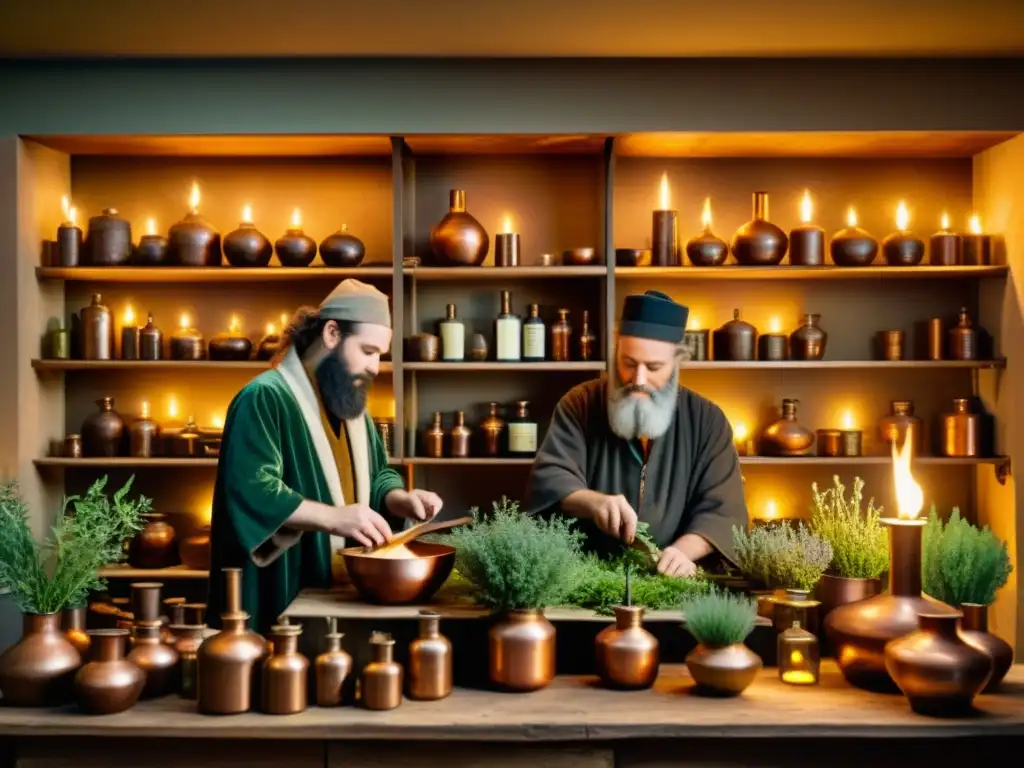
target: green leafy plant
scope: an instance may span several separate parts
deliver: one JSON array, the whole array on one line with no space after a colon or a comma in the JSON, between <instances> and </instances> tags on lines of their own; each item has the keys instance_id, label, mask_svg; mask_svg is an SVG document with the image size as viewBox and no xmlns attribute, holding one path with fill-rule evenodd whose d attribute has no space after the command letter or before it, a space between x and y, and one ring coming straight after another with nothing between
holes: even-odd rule
<instances>
[{"instance_id":1,"label":"green leafy plant","mask_svg":"<svg viewBox=\"0 0 1024 768\"><path fill-rule=\"evenodd\" d=\"M140 516L151 509L151 500L141 496L136 501L128 501L127 496L134 478L115 494L112 503L103 492L108 478L104 477L93 484L85 496L71 496L66 499L48 538L39 544L32 535L27 506L21 496L16 482L12 481L0 485L0 587L9 590L17 607L25 613L52 614L67 608L84 604L90 591L105 586L97 574L99 567L123 559L123 540L141 529Z\"/></svg>"},{"instance_id":2,"label":"green leafy plant","mask_svg":"<svg viewBox=\"0 0 1024 768\"><path fill-rule=\"evenodd\" d=\"M770 589L793 589L810 590L815 586L833 559L832 546L801 523L793 527L789 521L783 521L777 525L755 527L750 531L737 527L733 527L733 542L737 563L744 575L763 584Z\"/></svg>"},{"instance_id":3,"label":"green leafy plant","mask_svg":"<svg viewBox=\"0 0 1024 768\"><path fill-rule=\"evenodd\" d=\"M988 605L994 602L996 593L1007 581L1013 569L1007 547L987 526L980 529L961 517L958 508L954 508L947 524L939 518L933 504L923 535L923 589L928 595L955 607L965 603Z\"/></svg>"},{"instance_id":4,"label":"green leafy plant","mask_svg":"<svg viewBox=\"0 0 1024 768\"><path fill-rule=\"evenodd\" d=\"M642 566L637 567L627 555L610 560L603 560L594 555L583 555L575 587L566 597L565 604L593 610L598 614L612 615L614 606L622 604L625 590L625 568L631 567L631 603L653 610L665 610L677 608L684 599L706 593L713 587L712 583L701 574L691 578L679 578L658 573Z\"/></svg>"},{"instance_id":5,"label":"green leafy plant","mask_svg":"<svg viewBox=\"0 0 1024 768\"><path fill-rule=\"evenodd\" d=\"M816 482L812 484L812 508L811 525L815 533L830 544L832 551L832 559L829 571L840 577L862 579L876 579L887 570L889 563L888 540L887 532L880 522L882 508L874 506L874 499L869 499L866 510L862 509L864 481L858 477L854 479L851 496L847 498L846 489L838 476L833 476L833 487L820 493Z\"/></svg>"},{"instance_id":6,"label":"green leafy plant","mask_svg":"<svg viewBox=\"0 0 1024 768\"><path fill-rule=\"evenodd\" d=\"M756 620L757 606L755 601L743 596L717 590L685 601L682 606L685 620L685 627L698 643L710 648L719 648L743 642L753 629Z\"/></svg>"}]
</instances>

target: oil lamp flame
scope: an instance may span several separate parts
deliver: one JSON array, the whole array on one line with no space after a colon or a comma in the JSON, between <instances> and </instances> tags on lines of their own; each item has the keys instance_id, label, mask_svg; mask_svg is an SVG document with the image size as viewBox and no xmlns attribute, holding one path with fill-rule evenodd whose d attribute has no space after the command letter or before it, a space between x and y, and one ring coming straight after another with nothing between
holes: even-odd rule
<instances>
[{"instance_id":1,"label":"oil lamp flame","mask_svg":"<svg viewBox=\"0 0 1024 768\"><path fill-rule=\"evenodd\" d=\"M179 320L179 327L183 330L190 329L190 318L188 313L181 313Z\"/></svg>"},{"instance_id":2,"label":"oil lamp flame","mask_svg":"<svg viewBox=\"0 0 1024 768\"><path fill-rule=\"evenodd\" d=\"M142 401L140 407L140 417L143 419L148 419L150 414L150 407L148 401Z\"/></svg>"},{"instance_id":3,"label":"oil lamp flame","mask_svg":"<svg viewBox=\"0 0 1024 768\"><path fill-rule=\"evenodd\" d=\"M897 449L895 440L892 445L892 453L898 518L904 520L913 520L917 518L923 508L924 498L922 489L914 479L911 470L912 436L912 427L908 426L902 447Z\"/></svg>"},{"instance_id":4,"label":"oil lamp flame","mask_svg":"<svg viewBox=\"0 0 1024 768\"><path fill-rule=\"evenodd\" d=\"M197 212L201 199L200 191L197 182L193 181L189 201L193 212Z\"/></svg>"},{"instance_id":5,"label":"oil lamp flame","mask_svg":"<svg viewBox=\"0 0 1024 768\"><path fill-rule=\"evenodd\" d=\"M857 214L855 208L851 206L847 212L847 225L849 228L853 228L857 226L858 222Z\"/></svg>"},{"instance_id":6,"label":"oil lamp flame","mask_svg":"<svg viewBox=\"0 0 1024 768\"><path fill-rule=\"evenodd\" d=\"M813 203L810 195L809 190L805 190L804 196L801 201L800 218L801 222L805 224L811 224L813 217Z\"/></svg>"},{"instance_id":7,"label":"oil lamp flame","mask_svg":"<svg viewBox=\"0 0 1024 768\"><path fill-rule=\"evenodd\" d=\"M843 413L842 422L844 430L852 430L855 428L853 415L851 411L848 410Z\"/></svg>"},{"instance_id":8,"label":"oil lamp flame","mask_svg":"<svg viewBox=\"0 0 1024 768\"><path fill-rule=\"evenodd\" d=\"M291 224L293 229L300 229L302 226L302 219L301 212L299 208L295 208L292 213Z\"/></svg>"},{"instance_id":9,"label":"oil lamp flame","mask_svg":"<svg viewBox=\"0 0 1024 768\"><path fill-rule=\"evenodd\" d=\"M980 220L979 215L975 214L970 217L969 224L970 233L978 235L982 234L982 229Z\"/></svg>"},{"instance_id":10,"label":"oil lamp flame","mask_svg":"<svg viewBox=\"0 0 1024 768\"><path fill-rule=\"evenodd\" d=\"M704 203L702 213L702 224L706 231L712 227L712 214L710 197L706 197Z\"/></svg>"},{"instance_id":11,"label":"oil lamp flame","mask_svg":"<svg viewBox=\"0 0 1024 768\"><path fill-rule=\"evenodd\" d=\"M896 216L897 229L900 231L905 231L908 229L910 217L909 212L903 200L901 200L898 205Z\"/></svg>"},{"instance_id":12,"label":"oil lamp flame","mask_svg":"<svg viewBox=\"0 0 1024 768\"><path fill-rule=\"evenodd\" d=\"M782 325L781 320L776 316L774 316L769 319L769 332L773 334L781 333Z\"/></svg>"},{"instance_id":13,"label":"oil lamp flame","mask_svg":"<svg viewBox=\"0 0 1024 768\"><path fill-rule=\"evenodd\" d=\"M502 233L512 233L512 222L510 216L505 216L503 223L503 228Z\"/></svg>"},{"instance_id":14,"label":"oil lamp flame","mask_svg":"<svg viewBox=\"0 0 1024 768\"><path fill-rule=\"evenodd\" d=\"M178 417L178 406L176 400L172 395L168 399L168 406L167 408L168 416L173 419Z\"/></svg>"},{"instance_id":15,"label":"oil lamp flame","mask_svg":"<svg viewBox=\"0 0 1024 768\"><path fill-rule=\"evenodd\" d=\"M153 236L157 234L157 227L156 220L153 217L147 218L146 225L146 235Z\"/></svg>"},{"instance_id":16,"label":"oil lamp flame","mask_svg":"<svg viewBox=\"0 0 1024 768\"><path fill-rule=\"evenodd\" d=\"M252 223L252 206L247 204L243 207L242 212L242 217L241 219L243 223Z\"/></svg>"},{"instance_id":17,"label":"oil lamp flame","mask_svg":"<svg viewBox=\"0 0 1024 768\"><path fill-rule=\"evenodd\" d=\"M125 310L124 317L124 325L129 326L133 325L135 321L135 314L131 305L128 305Z\"/></svg>"},{"instance_id":18,"label":"oil lamp flame","mask_svg":"<svg viewBox=\"0 0 1024 768\"><path fill-rule=\"evenodd\" d=\"M277 334L277 328L276 324L272 323L268 323L266 326L266 336L273 336Z\"/></svg>"},{"instance_id":19,"label":"oil lamp flame","mask_svg":"<svg viewBox=\"0 0 1024 768\"><path fill-rule=\"evenodd\" d=\"M687 325L687 330L701 330L700 318L696 315L690 315Z\"/></svg>"},{"instance_id":20,"label":"oil lamp flame","mask_svg":"<svg viewBox=\"0 0 1024 768\"><path fill-rule=\"evenodd\" d=\"M68 219L71 224L74 225L77 223L77 208L73 206L69 208L68 215Z\"/></svg>"},{"instance_id":21,"label":"oil lamp flame","mask_svg":"<svg viewBox=\"0 0 1024 768\"><path fill-rule=\"evenodd\" d=\"M779 516L777 502L773 499L769 499L765 502L763 518L767 520L774 520Z\"/></svg>"},{"instance_id":22,"label":"oil lamp flame","mask_svg":"<svg viewBox=\"0 0 1024 768\"><path fill-rule=\"evenodd\" d=\"M733 426L733 432L734 440L740 442L746 441L749 436L749 429L745 423L739 422Z\"/></svg>"},{"instance_id":23,"label":"oil lamp flame","mask_svg":"<svg viewBox=\"0 0 1024 768\"><path fill-rule=\"evenodd\" d=\"M948 214L944 211L941 216L941 230L948 230L950 226L950 220Z\"/></svg>"},{"instance_id":24,"label":"oil lamp flame","mask_svg":"<svg viewBox=\"0 0 1024 768\"><path fill-rule=\"evenodd\" d=\"M70 207L70 203L68 195L64 195L61 199L62 212L66 219L69 217Z\"/></svg>"},{"instance_id":25,"label":"oil lamp flame","mask_svg":"<svg viewBox=\"0 0 1024 768\"><path fill-rule=\"evenodd\" d=\"M232 334L238 334L240 330L241 323L239 317L236 315L232 315L229 322L229 332Z\"/></svg>"},{"instance_id":26,"label":"oil lamp flame","mask_svg":"<svg viewBox=\"0 0 1024 768\"><path fill-rule=\"evenodd\" d=\"M212 419L213 426L217 429L223 429L224 425L224 421L222 417L218 415L214 415Z\"/></svg>"},{"instance_id":27,"label":"oil lamp flame","mask_svg":"<svg viewBox=\"0 0 1024 768\"><path fill-rule=\"evenodd\" d=\"M660 183L660 194L659 198L660 202L660 210L669 210L671 201L669 184L667 172L663 172Z\"/></svg>"}]
</instances>

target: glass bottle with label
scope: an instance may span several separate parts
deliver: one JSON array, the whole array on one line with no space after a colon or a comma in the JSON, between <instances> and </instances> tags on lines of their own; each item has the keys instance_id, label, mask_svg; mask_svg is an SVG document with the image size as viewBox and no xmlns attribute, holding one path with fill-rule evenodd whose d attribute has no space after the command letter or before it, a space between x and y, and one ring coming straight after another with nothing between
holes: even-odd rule
<instances>
[{"instance_id":1,"label":"glass bottle with label","mask_svg":"<svg viewBox=\"0 0 1024 768\"><path fill-rule=\"evenodd\" d=\"M572 329L568 319L569 309L558 309L559 319L552 326L551 333L552 341L551 348L552 360L560 362L565 362L571 359L570 353L571 343Z\"/></svg>"},{"instance_id":2,"label":"glass bottle with label","mask_svg":"<svg viewBox=\"0 0 1024 768\"><path fill-rule=\"evenodd\" d=\"M520 317L511 311L511 291L501 291L501 312L495 322L495 334L496 360L500 362L520 362L521 356L522 322Z\"/></svg>"},{"instance_id":3,"label":"glass bottle with label","mask_svg":"<svg viewBox=\"0 0 1024 768\"><path fill-rule=\"evenodd\" d=\"M591 330L589 324L589 311L583 310L582 323L578 340L578 359L582 361L590 361L596 359L596 353L597 341L596 336Z\"/></svg>"},{"instance_id":4,"label":"glass bottle with label","mask_svg":"<svg viewBox=\"0 0 1024 768\"><path fill-rule=\"evenodd\" d=\"M509 420L507 427L508 435L508 452L510 456L519 457L532 457L537 453L538 439L538 423L530 417L528 411L529 401L518 401L516 404L517 408L515 417Z\"/></svg>"},{"instance_id":5,"label":"glass bottle with label","mask_svg":"<svg viewBox=\"0 0 1024 768\"><path fill-rule=\"evenodd\" d=\"M456 305L450 302L447 306L446 319L439 322L439 328L441 340L441 360L451 362L460 362L465 360L465 328L464 323L456 318Z\"/></svg>"},{"instance_id":6,"label":"glass bottle with label","mask_svg":"<svg viewBox=\"0 0 1024 768\"><path fill-rule=\"evenodd\" d=\"M523 334L522 356L524 361L539 362L545 360L545 340L546 330L543 320L539 317L539 304L531 304L529 310L529 316L523 324Z\"/></svg>"}]
</instances>

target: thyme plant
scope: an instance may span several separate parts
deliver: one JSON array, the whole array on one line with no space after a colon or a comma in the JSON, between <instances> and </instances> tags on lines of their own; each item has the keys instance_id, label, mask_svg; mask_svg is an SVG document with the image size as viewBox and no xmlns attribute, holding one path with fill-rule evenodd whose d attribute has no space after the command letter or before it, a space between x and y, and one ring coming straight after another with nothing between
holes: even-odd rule
<instances>
[{"instance_id":1,"label":"thyme plant","mask_svg":"<svg viewBox=\"0 0 1024 768\"><path fill-rule=\"evenodd\" d=\"M698 643L710 648L719 648L743 642L754 628L757 612L756 601L741 595L736 595L723 591L715 590L708 593L685 601L682 606L685 620L685 627Z\"/></svg>"},{"instance_id":2,"label":"thyme plant","mask_svg":"<svg viewBox=\"0 0 1024 768\"><path fill-rule=\"evenodd\" d=\"M794 527L788 520L774 526L758 526L749 531L739 527L733 527L733 541L737 562L744 575L763 584L770 589L793 589L810 590L815 586L833 559L832 548L828 541L818 536L800 522Z\"/></svg>"},{"instance_id":3,"label":"thyme plant","mask_svg":"<svg viewBox=\"0 0 1024 768\"><path fill-rule=\"evenodd\" d=\"M833 487L820 493L816 482L812 484L811 527L817 535L829 543L832 549L832 560L828 571L843 578L876 579L889 568L888 535L880 520L883 509L874 505L874 499L869 499L866 510L862 508L864 482L859 476L854 479L851 496L847 498L846 489L837 475L833 477Z\"/></svg>"}]
</instances>

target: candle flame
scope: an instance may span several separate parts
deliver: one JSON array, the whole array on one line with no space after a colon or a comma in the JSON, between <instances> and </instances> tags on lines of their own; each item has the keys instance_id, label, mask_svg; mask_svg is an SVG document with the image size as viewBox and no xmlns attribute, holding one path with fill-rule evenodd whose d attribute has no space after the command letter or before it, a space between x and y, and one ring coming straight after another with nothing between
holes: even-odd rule
<instances>
[{"instance_id":1,"label":"candle flame","mask_svg":"<svg viewBox=\"0 0 1024 768\"><path fill-rule=\"evenodd\" d=\"M150 414L150 407L148 401L142 401L140 407L140 415L142 419L148 419Z\"/></svg>"},{"instance_id":2,"label":"candle flame","mask_svg":"<svg viewBox=\"0 0 1024 768\"><path fill-rule=\"evenodd\" d=\"M901 200L898 205L896 215L896 219L897 229L900 231L905 231L908 229L910 217L909 212L903 200Z\"/></svg>"},{"instance_id":3,"label":"candle flame","mask_svg":"<svg viewBox=\"0 0 1024 768\"><path fill-rule=\"evenodd\" d=\"M247 204L242 208L242 214L241 221L244 223L252 223L252 210L251 205Z\"/></svg>"},{"instance_id":4,"label":"candle flame","mask_svg":"<svg viewBox=\"0 0 1024 768\"><path fill-rule=\"evenodd\" d=\"M687 330L700 330L701 328L699 316L695 315L690 315L687 326Z\"/></svg>"},{"instance_id":5,"label":"candle flame","mask_svg":"<svg viewBox=\"0 0 1024 768\"><path fill-rule=\"evenodd\" d=\"M765 503L762 517L767 520L775 520L779 515L777 502L773 499L768 499Z\"/></svg>"},{"instance_id":6,"label":"candle flame","mask_svg":"<svg viewBox=\"0 0 1024 768\"><path fill-rule=\"evenodd\" d=\"M948 214L944 211L941 216L941 230L948 230L950 226L950 220Z\"/></svg>"},{"instance_id":7,"label":"candle flame","mask_svg":"<svg viewBox=\"0 0 1024 768\"><path fill-rule=\"evenodd\" d=\"M706 197L704 201L702 213L702 224L706 231L712 227L712 214L710 197Z\"/></svg>"},{"instance_id":8,"label":"candle flame","mask_svg":"<svg viewBox=\"0 0 1024 768\"><path fill-rule=\"evenodd\" d=\"M749 436L749 428L744 422L739 422L733 426L733 431L734 441L743 442L747 440Z\"/></svg>"},{"instance_id":9,"label":"candle flame","mask_svg":"<svg viewBox=\"0 0 1024 768\"><path fill-rule=\"evenodd\" d=\"M179 320L179 327L183 330L190 329L190 318L188 313L181 313Z\"/></svg>"},{"instance_id":10,"label":"candle flame","mask_svg":"<svg viewBox=\"0 0 1024 768\"><path fill-rule=\"evenodd\" d=\"M777 334L781 332L782 328L782 323L780 318L776 316L772 316L769 321L769 332L773 334Z\"/></svg>"},{"instance_id":11,"label":"candle flame","mask_svg":"<svg viewBox=\"0 0 1024 768\"><path fill-rule=\"evenodd\" d=\"M920 513L923 506L924 498L922 489L914 479L911 470L912 436L913 427L908 425L902 448L897 449L895 440L892 445L893 468L897 503L898 519L911 520L916 519Z\"/></svg>"},{"instance_id":12,"label":"candle flame","mask_svg":"<svg viewBox=\"0 0 1024 768\"><path fill-rule=\"evenodd\" d=\"M800 216L801 223L810 224L813 218L813 203L810 195L809 190L805 190L804 196L801 201Z\"/></svg>"},{"instance_id":13,"label":"candle flame","mask_svg":"<svg viewBox=\"0 0 1024 768\"><path fill-rule=\"evenodd\" d=\"M167 414L168 413L169 418L174 419L178 417L178 405L176 400L173 395L168 398Z\"/></svg>"},{"instance_id":14,"label":"candle flame","mask_svg":"<svg viewBox=\"0 0 1024 768\"><path fill-rule=\"evenodd\" d=\"M801 651L797 650L792 650L790 656L790 662L793 664L802 664L804 661L804 657Z\"/></svg>"},{"instance_id":15,"label":"candle flame","mask_svg":"<svg viewBox=\"0 0 1024 768\"><path fill-rule=\"evenodd\" d=\"M214 415L212 419L213 426L217 429L223 429L224 425L224 419L219 415Z\"/></svg>"},{"instance_id":16,"label":"candle flame","mask_svg":"<svg viewBox=\"0 0 1024 768\"><path fill-rule=\"evenodd\" d=\"M233 314L230 319L229 326L229 333L235 334L239 333L241 324L239 317Z\"/></svg>"},{"instance_id":17,"label":"candle flame","mask_svg":"<svg viewBox=\"0 0 1024 768\"><path fill-rule=\"evenodd\" d=\"M848 208L847 215L847 226L852 228L857 226L858 222L857 214L855 208L851 206Z\"/></svg>"},{"instance_id":18,"label":"candle flame","mask_svg":"<svg viewBox=\"0 0 1024 768\"><path fill-rule=\"evenodd\" d=\"M272 336L277 334L277 329L275 323L268 323L266 326L266 336Z\"/></svg>"},{"instance_id":19,"label":"candle flame","mask_svg":"<svg viewBox=\"0 0 1024 768\"><path fill-rule=\"evenodd\" d=\"M848 410L843 413L842 419L843 429L846 430L854 430L854 420L852 412Z\"/></svg>"},{"instance_id":20,"label":"candle flame","mask_svg":"<svg viewBox=\"0 0 1024 768\"><path fill-rule=\"evenodd\" d=\"M189 200L192 211L197 211L201 200L201 194L197 182L193 181Z\"/></svg>"},{"instance_id":21,"label":"candle flame","mask_svg":"<svg viewBox=\"0 0 1024 768\"><path fill-rule=\"evenodd\" d=\"M124 317L124 325L129 326L133 325L135 321L135 314L131 305L128 305L125 310Z\"/></svg>"},{"instance_id":22,"label":"candle flame","mask_svg":"<svg viewBox=\"0 0 1024 768\"><path fill-rule=\"evenodd\" d=\"M512 233L512 222L510 216L505 216L503 223L503 228L502 233Z\"/></svg>"},{"instance_id":23,"label":"candle flame","mask_svg":"<svg viewBox=\"0 0 1024 768\"><path fill-rule=\"evenodd\" d=\"M969 224L969 229L972 234L978 235L982 234L982 229L980 220L979 215L975 214L970 217Z\"/></svg>"},{"instance_id":24,"label":"candle flame","mask_svg":"<svg viewBox=\"0 0 1024 768\"><path fill-rule=\"evenodd\" d=\"M301 212L299 208L295 208L292 213L291 224L293 229L300 229L302 226L302 219Z\"/></svg>"},{"instance_id":25,"label":"candle flame","mask_svg":"<svg viewBox=\"0 0 1024 768\"><path fill-rule=\"evenodd\" d=\"M146 225L146 234L151 236L157 234L157 227L156 220L151 217L147 218Z\"/></svg>"},{"instance_id":26,"label":"candle flame","mask_svg":"<svg viewBox=\"0 0 1024 768\"><path fill-rule=\"evenodd\" d=\"M670 191L667 172L663 172L660 183L660 210L669 210L671 201L670 198Z\"/></svg>"},{"instance_id":27,"label":"candle flame","mask_svg":"<svg viewBox=\"0 0 1024 768\"><path fill-rule=\"evenodd\" d=\"M66 220L69 216L70 208L70 203L68 195L63 195L61 201L62 212Z\"/></svg>"}]
</instances>

